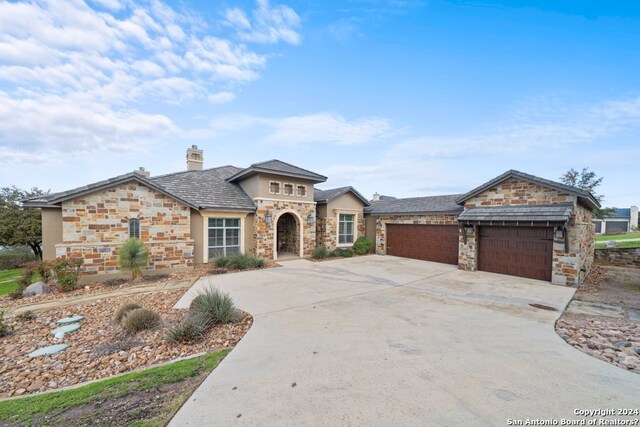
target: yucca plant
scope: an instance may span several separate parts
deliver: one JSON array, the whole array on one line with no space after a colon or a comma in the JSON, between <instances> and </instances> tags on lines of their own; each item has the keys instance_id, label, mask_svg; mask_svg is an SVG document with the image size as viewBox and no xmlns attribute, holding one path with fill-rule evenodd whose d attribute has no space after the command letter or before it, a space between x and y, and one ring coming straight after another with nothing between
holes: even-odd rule
<instances>
[{"instance_id":1,"label":"yucca plant","mask_svg":"<svg viewBox=\"0 0 640 427\"><path fill-rule=\"evenodd\" d=\"M142 241L136 238L131 238L125 242L118 252L118 260L120 268L124 271L132 272L131 273L134 280L142 276L142 270L147 266L149 257L147 249Z\"/></svg>"}]
</instances>

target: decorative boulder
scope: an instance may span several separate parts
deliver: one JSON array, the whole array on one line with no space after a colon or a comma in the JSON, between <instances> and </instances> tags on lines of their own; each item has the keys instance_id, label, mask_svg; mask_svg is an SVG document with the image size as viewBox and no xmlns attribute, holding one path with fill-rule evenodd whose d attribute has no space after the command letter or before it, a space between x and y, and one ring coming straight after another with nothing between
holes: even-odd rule
<instances>
[{"instance_id":1,"label":"decorative boulder","mask_svg":"<svg viewBox=\"0 0 640 427\"><path fill-rule=\"evenodd\" d=\"M30 285L24 289L23 294L25 296L30 296L41 295L46 294L51 292L51 287L47 283L41 282L37 282Z\"/></svg>"}]
</instances>

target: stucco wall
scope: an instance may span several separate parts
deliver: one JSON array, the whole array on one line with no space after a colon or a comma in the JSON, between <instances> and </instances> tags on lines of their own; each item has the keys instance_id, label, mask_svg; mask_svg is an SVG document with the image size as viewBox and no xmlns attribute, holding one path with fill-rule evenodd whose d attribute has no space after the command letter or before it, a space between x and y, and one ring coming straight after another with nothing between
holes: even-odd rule
<instances>
[{"instance_id":1,"label":"stucco wall","mask_svg":"<svg viewBox=\"0 0 640 427\"><path fill-rule=\"evenodd\" d=\"M252 199L259 198L270 198L278 200L286 200L306 202L314 202L314 189L313 182L306 180L269 174L258 174L241 181L240 185L243 189ZM269 192L269 182L276 181L280 183L280 194L273 194ZM294 195L283 195L283 187L285 183L294 185ZM306 195L303 197L297 196L297 185L302 185L306 186Z\"/></svg>"},{"instance_id":2,"label":"stucco wall","mask_svg":"<svg viewBox=\"0 0 640 427\"><path fill-rule=\"evenodd\" d=\"M135 181L125 183L62 203L63 242L56 245L56 256L82 256L85 261L83 269L87 273L92 274L118 271L117 250L128 238L128 220L133 217L138 218L140 222L141 237L150 252L148 269L166 268L192 266L194 243L191 237L191 213L189 207Z\"/></svg>"},{"instance_id":3,"label":"stucco wall","mask_svg":"<svg viewBox=\"0 0 640 427\"><path fill-rule=\"evenodd\" d=\"M199 211L192 209L191 212L191 235L193 239L194 243L194 252L193 252L195 264L201 264L203 263L205 247L206 243L206 238L203 232L204 225L204 221L202 216Z\"/></svg>"},{"instance_id":4,"label":"stucco wall","mask_svg":"<svg viewBox=\"0 0 640 427\"><path fill-rule=\"evenodd\" d=\"M57 208L44 208L41 210L42 216L42 242L43 260L52 260L56 258L56 252L55 245L61 243L63 240L63 231L62 210Z\"/></svg>"},{"instance_id":5,"label":"stucco wall","mask_svg":"<svg viewBox=\"0 0 640 427\"><path fill-rule=\"evenodd\" d=\"M433 214L431 215L406 215L384 216L376 216L376 233L375 246L377 254L386 255L386 224L413 224L436 225L457 225L457 215L453 214Z\"/></svg>"}]
</instances>

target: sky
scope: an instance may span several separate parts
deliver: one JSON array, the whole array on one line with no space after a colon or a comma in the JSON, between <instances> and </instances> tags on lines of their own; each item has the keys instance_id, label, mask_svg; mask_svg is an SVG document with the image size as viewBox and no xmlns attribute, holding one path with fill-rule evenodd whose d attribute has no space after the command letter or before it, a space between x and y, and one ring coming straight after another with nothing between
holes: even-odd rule
<instances>
[{"instance_id":1,"label":"sky","mask_svg":"<svg viewBox=\"0 0 640 427\"><path fill-rule=\"evenodd\" d=\"M319 189L351 185L369 198L374 192L401 197L463 193L512 168L556 181L568 169L590 168L605 179L597 192L604 195L604 206L640 205L640 4L635 1L548 1L330 0L162 1L122 0L0 1L0 187L12 185L62 191L145 167L153 176L186 169L185 152L193 143L203 149L205 168L230 164L241 167L276 158L330 177Z\"/></svg>"}]
</instances>

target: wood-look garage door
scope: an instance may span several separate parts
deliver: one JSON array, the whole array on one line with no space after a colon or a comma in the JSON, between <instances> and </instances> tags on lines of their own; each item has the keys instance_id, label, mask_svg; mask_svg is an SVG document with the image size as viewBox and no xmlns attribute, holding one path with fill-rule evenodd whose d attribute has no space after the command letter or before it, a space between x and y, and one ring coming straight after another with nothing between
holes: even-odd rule
<instances>
[{"instance_id":1,"label":"wood-look garage door","mask_svg":"<svg viewBox=\"0 0 640 427\"><path fill-rule=\"evenodd\" d=\"M438 225L387 224L386 229L387 244L386 247L386 253L390 255L457 265L458 261L458 237L459 235L458 226Z\"/></svg>"},{"instance_id":2,"label":"wood-look garage door","mask_svg":"<svg viewBox=\"0 0 640 427\"><path fill-rule=\"evenodd\" d=\"M478 266L479 270L550 281L552 273L553 245L554 229L545 227L480 227L480 235L478 253Z\"/></svg>"}]
</instances>

